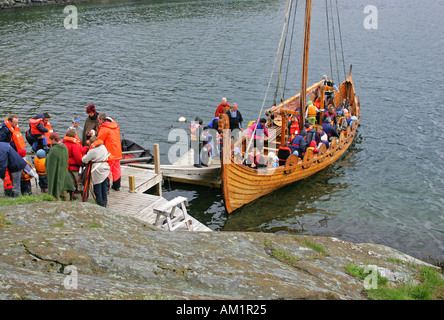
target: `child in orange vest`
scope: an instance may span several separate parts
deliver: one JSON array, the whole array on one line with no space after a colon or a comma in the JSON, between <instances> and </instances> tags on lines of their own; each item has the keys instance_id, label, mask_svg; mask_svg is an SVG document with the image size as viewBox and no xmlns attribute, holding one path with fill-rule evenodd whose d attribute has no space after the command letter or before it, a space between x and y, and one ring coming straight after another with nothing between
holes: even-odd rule
<instances>
[{"instance_id":1,"label":"child in orange vest","mask_svg":"<svg viewBox=\"0 0 444 320\"><path fill-rule=\"evenodd\" d=\"M34 159L34 166L39 177L39 186L40 188L42 193L47 193L48 191L48 180L47 180L45 164L46 158L46 152L42 149L41 149L37 151L36 155L37 155Z\"/></svg>"},{"instance_id":2,"label":"child in orange vest","mask_svg":"<svg viewBox=\"0 0 444 320\"><path fill-rule=\"evenodd\" d=\"M34 175L28 170L23 169L25 170L22 170L20 186L22 195L26 194L30 195L32 194L31 181L31 180L35 174L34 172ZM32 171L32 167L30 163L26 158L26 150L24 149L19 149L17 152L27 163L31 168Z\"/></svg>"}]
</instances>

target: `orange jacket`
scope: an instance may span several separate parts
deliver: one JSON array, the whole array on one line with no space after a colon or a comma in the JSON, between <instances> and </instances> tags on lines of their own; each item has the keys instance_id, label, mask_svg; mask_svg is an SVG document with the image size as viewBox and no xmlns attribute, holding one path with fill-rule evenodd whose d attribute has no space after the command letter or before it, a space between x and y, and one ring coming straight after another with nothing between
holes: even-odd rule
<instances>
[{"instance_id":1,"label":"orange jacket","mask_svg":"<svg viewBox=\"0 0 444 320\"><path fill-rule=\"evenodd\" d=\"M106 148L111 155L114 161L122 158L122 151L120 134L120 130L116 120L110 121L107 120L100 125L97 136L98 139L103 141Z\"/></svg>"},{"instance_id":2,"label":"orange jacket","mask_svg":"<svg viewBox=\"0 0 444 320\"><path fill-rule=\"evenodd\" d=\"M26 145L23 137L21 133L18 124L14 129L9 121L7 117L4 121L5 124L8 129L10 130L11 134L11 141L14 142L15 146L16 146L16 150L18 150L26 148Z\"/></svg>"}]
</instances>

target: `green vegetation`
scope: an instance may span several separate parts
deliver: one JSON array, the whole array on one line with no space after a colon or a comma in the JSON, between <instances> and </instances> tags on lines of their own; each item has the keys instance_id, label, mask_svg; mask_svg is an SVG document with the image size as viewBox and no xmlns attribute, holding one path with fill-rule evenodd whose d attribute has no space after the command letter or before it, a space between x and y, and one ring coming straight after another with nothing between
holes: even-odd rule
<instances>
[{"instance_id":1,"label":"green vegetation","mask_svg":"<svg viewBox=\"0 0 444 320\"><path fill-rule=\"evenodd\" d=\"M305 238L302 241L302 243L306 245L308 247L312 249L322 255L325 256L327 255L327 253L324 248L320 245Z\"/></svg>"},{"instance_id":2,"label":"green vegetation","mask_svg":"<svg viewBox=\"0 0 444 320\"><path fill-rule=\"evenodd\" d=\"M18 205L47 201L54 201L56 200L53 196L46 193L43 193L39 195L25 195L14 198L7 198L0 200L0 206Z\"/></svg>"},{"instance_id":3,"label":"green vegetation","mask_svg":"<svg viewBox=\"0 0 444 320\"><path fill-rule=\"evenodd\" d=\"M417 266L418 273L415 279L420 283L414 285L413 281L406 283L402 283L396 286L393 286L388 283L388 279L381 277L378 271L377 278L377 289L366 289L366 292L369 298L373 300L444 300L444 280L440 273L435 268L431 267ZM363 280L370 274L364 272L364 268L354 265L348 265L346 268L346 272L362 280Z\"/></svg>"}]
</instances>

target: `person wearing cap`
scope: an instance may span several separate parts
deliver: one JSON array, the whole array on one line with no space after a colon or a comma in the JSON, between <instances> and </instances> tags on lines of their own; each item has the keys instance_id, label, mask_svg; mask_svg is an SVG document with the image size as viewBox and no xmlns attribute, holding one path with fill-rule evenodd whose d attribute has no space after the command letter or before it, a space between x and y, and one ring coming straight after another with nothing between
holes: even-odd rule
<instances>
[{"instance_id":1,"label":"person wearing cap","mask_svg":"<svg viewBox=\"0 0 444 320\"><path fill-rule=\"evenodd\" d=\"M69 201L70 197L68 192L72 192L75 190L68 170L69 155L67 147L61 142L61 137L57 132L53 132L50 136L52 147L46 158L45 166L48 182L48 193L54 196L56 199L64 201Z\"/></svg>"},{"instance_id":2,"label":"person wearing cap","mask_svg":"<svg viewBox=\"0 0 444 320\"><path fill-rule=\"evenodd\" d=\"M102 140L106 148L111 155L108 161L110 168L112 176L112 184L111 188L116 191L120 191L121 179L121 174L120 159L122 159L122 149L119 124L118 126L117 122L113 118L109 117L104 113L100 113L98 116L99 124L100 124L99 129L97 133L97 139Z\"/></svg>"},{"instance_id":3,"label":"person wearing cap","mask_svg":"<svg viewBox=\"0 0 444 320\"><path fill-rule=\"evenodd\" d=\"M97 112L94 104L89 104L86 109L86 113L88 114L88 117L86 118L83 130L81 137L82 144L83 146L87 146L88 145L87 141L91 136L90 134L93 129L96 134L99 128L98 114Z\"/></svg>"},{"instance_id":4,"label":"person wearing cap","mask_svg":"<svg viewBox=\"0 0 444 320\"><path fill-rule=\"evenodd\" d=\"M39 178L38 179L38 183L42 193L47 193L48 191L48 180L47 180L45 164L46 158L46 152L42 149L41 149L37 151L36 156L34 159L34 167Z\"/></svg>"},{"instance_id":5,"label":"person wearing cap","mask_svg":"<svg viewBox=\"0 0 444 320\"><path fill-rule=\"evenodd\" d=\"M76 138L81 142L79 143L83 144L83 129L79 126L80 122L79 118L75 117L73 118L72 119L72 125L67 129L75 129L76 131Z\"/></svg>"}]
</instances>

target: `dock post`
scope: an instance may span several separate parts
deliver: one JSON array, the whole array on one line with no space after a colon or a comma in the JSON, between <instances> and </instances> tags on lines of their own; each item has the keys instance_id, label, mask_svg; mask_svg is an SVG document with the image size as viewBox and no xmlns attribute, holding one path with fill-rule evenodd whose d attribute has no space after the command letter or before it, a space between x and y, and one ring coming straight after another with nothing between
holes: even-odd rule
<instances>
[{"instance_id":1,"label":"dock post","mask_svg":"<svg viewBox=\"0 0 444 320\"><path fill-rule=\"evenodd\" d=\"M135 176L130 175L128 178L129 178L129 191L131 192L135 192Z\"/></svg>"},{"instance_id":2,"label":"dock post","mask_svg":"<svg viewBox=\"0 0 444 320\"><path fill-rule=\"evenodd\" d=\"M160 168L160 157L159 144L155 144L153 145L154 149L154 160L155 172L156 174L160 174L161 173ZM156 187L156 193L158 196L162 196L162 179Z\"/></svg>"}]
</instances>

